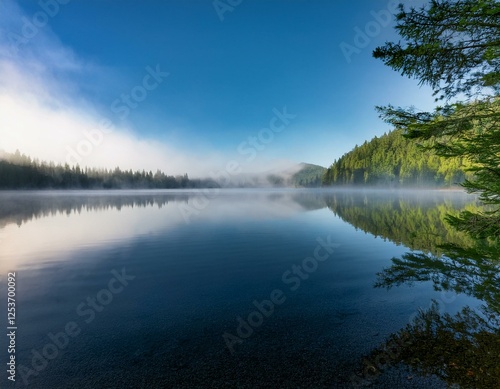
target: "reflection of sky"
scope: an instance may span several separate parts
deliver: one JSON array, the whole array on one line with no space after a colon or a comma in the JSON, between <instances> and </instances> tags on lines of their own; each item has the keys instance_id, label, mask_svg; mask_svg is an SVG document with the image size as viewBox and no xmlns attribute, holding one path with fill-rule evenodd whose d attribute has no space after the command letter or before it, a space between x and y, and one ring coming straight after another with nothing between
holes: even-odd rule
<instances>
[{"instance_id":1,"label":"reflection of sky","mask_svg":"<svg viewBox=\"0 0 500 389\"><path fill-rule=\"evenodd\" d=\"M221 194L208 199L203 195L192 193L186 197L186 193L182 193L183 198L177 198L170 194L166 203L158 204L164 200L160 197L146 206L131 206L131 200L115 194L106 197L107 206L95 208L82 207L82 198L69 198L64 194L59 195L65 202L65 208L54 212L59 200L57 195L47 197L31 211L42 214L35 217L28 213L24 214L24 218L13 215L3 221L4 227L0 229L0 269L2 273L28 265L33 266L35 261L43 259L53 261L62 260L72 252L81 248L96 247L111 245L143 235L153 234L187 224L183 213L192 212L189 217L190 223L220 222L226 220L258 220L287 217L304 209L286 193L271 193L257 191L253 194L235 191L233 195ZM67 212L68 200L72 210Z\"/></svg>"},{"instance_id":2,"label":"reflection of sky","mask_svg":"<svg viewBox=\"0 0 500 389\"><path fill-rule=\"evenodd\" d=\"M125 207L120 210L114 209L102 210L98 212L83 211L79 213L73 212L69 215L59 214L37 219L24 223L19 227L15 224L10 224L0 231L2 246L0 255L1 265L0 271L7 271L6 266L10 268L17 268L26 262L30 261L37 257L51 257L55 259L59 256L63 256L80 247L109 244L117 240L123 240L144 234L152 233L158 229L172 226L171 210L176 204L169 204L160 209L151 207L143 208L135 208Z\"/></svg>"}]
</instances>

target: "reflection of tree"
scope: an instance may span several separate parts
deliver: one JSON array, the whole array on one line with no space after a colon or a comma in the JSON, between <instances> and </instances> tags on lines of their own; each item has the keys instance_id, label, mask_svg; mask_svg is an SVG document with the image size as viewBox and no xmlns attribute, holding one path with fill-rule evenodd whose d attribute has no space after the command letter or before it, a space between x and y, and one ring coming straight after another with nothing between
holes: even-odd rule
<instances>
[{"instance_id":1,"label":"reflection of tree","mask_svg":"<svg viewBox=\"0 0 500 389\"><path fill-rule=\"evenodd\" d=\"M301 191L292 195L292 200L307 210L313 210L322 209L326 207L326 195L320 191Z\"/></svg>"},{"instance_id":2,"label":"reflection of tree","mask_svg":"<svg viewBox=\"0 0 500 389\"><path fill-rule=\"evenodd\" d=\"M59 214L67 214L108 210L115 209L119 211L123 208L144 207L156 207L160 208L170 203L185 203L189 205L193 202L193 207L197 209L196 201L204 202L218 195L223 196L231 195L231 192L219 192L219 189L183 190L164 191L149 190L139 191L118 190L100 191L42 191L34 192L26 191L20 192L12 191L4 192L0 191L0 229L9 224L22 224L33 219L47 217ZM289 191L277 192L255 192L250 191L246 192L235 192L232 196L243 202L247 199L255 200L256 196L264 200L274 202L288 202L292 201L308 211L326 207L323 193L319 192L293 192Z\"/></svg>"},{"instance_id":3,"label":"reflection of tree","mask_svg":"<svg viewBox=\"0 0 500 389\"><path fill-rule=\"evenodd\" d=\"M376 287L390 287L422 281L432 281L436 290L462 293L485 302L478 311L466 306L462 311L454 315L440 313L435 301L429 310L419 312L416 318L402 330L390 336L387 343L372 352L371 359L385 350L389 344L402 344L397 356L391 363L403 362L419 373L426 375L434 375L451 385L457 385L462 388L489 388L498 387L500 383L500 366L497 361L500 353L500 246L494 242L477 241L474 247L462 247L450 244L441 247L445 255L438 257L421 253L407 252L402 259L393 258L393 265L379 273Z\"/></svg>"},{"instance_id":4,"label":"reflection of tree","mask_svg":"<svg viewBox=\"0 0 500 389\"><path fill-rule=\"evenodd\" d=\"M467 306L455 315L441 314L435 302L428 311L420 311L414 320L403 329L389 336L386 342L371 352L364 360L362 377L354 377L352 381L367 384L376 378L385 367L402 363L418 374L433 375L450 385L462 388L492 388L500 386L500 366L497 361L500 356L500 243L494 239L475 239L463 232L457 231L446 223L447 214L456 213L463 209L476 210L476 204L468 204L469 197L455 203L409 195L394 197L345 193L333 194L327 202L330 209L345 221L364 231L407 246L414 250L392 260L392 265L377 274L376 287L390 288L404 284L409 285L420 282L432 282L434 290L468 295L484 302L477 310Z\"/></svg>"},{"instance_id":5,"label":"reflection of tree","mask_svg":"<svg viewBox=\"0 0 500 389\"><path fill-rule=\"evenodd\" d=\"M500 251L499 246L482 241L478 241L475 247L464 248L457 245L450 244L441 246L446 255L438 257L421 253L410 252L403 255L401 259L397 258L392 259L392 266L377 274L378 278L375 286L389 288L393 286L398 286L404 283L409 284L420 281L432 281L435 289L439 291L451 291L457 293L464 293L487 303L488 307L499 312L498 305L500 301Z\"/></svg>"},{"instance_id":6,"label":"reflection of tree","mask_svg":"<svg viewBox=\"0 0 500 389\"><path fill-rule=\"evenodd\" d=\"M457 231L446 223L447 214L455 214L464 209L477 209L473 198L456 192L452 198L438 194L430 195L413 194L408 192L398 193L384 192L380 193L374 192L369 193L355 192L339 192L330 196L327 203L331 211L350 224L368 233L388 239L397 244L402 244L412 249L427 252L440 253L439 246L448 243L472 243L471 239L464 233Z\"/></svg>"}]
</instances>

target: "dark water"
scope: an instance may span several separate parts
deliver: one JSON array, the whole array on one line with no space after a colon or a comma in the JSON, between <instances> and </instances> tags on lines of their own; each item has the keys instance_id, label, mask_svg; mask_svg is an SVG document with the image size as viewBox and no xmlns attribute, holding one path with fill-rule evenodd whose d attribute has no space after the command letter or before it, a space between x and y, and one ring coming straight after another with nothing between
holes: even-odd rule
<instances>
[{"instance_id":1,"label":"dark water","mask_svg":"<svg viewBox=\"0 0 500 389\"><path fill-rule=\"evenodd\" d=\"M2 317L6 318L7 272L17 272L16 383L9 382L5 370L0 375L1 388L228 388L347 388L366 383L376 388L445 388L446 382L487 388L499 375L497 366L481 359L481 371L467 359L485 351L477 341L460 342L459 364L442 354L440 332L408 331L417 341L396 347L391 358L380 358L385 343L418 317L419 309L429 309L436 301L435 318L453 317L466 306L484 318L495 309L499 283L497 263L473 260L464 265L455 259L434 260L443 254L443 243L467 245L468 240L442 222L446 213L476 206L474 198L458 192L338 192L295 190L209 192L82 192L0 193L0 284ZM495 361L499 355L498 328L483 331ZM7 342L4 336L0 347L0 361L7 362ZM403 256L414 253L423 256L417 259Z\"/></svg>"}]
</instances>

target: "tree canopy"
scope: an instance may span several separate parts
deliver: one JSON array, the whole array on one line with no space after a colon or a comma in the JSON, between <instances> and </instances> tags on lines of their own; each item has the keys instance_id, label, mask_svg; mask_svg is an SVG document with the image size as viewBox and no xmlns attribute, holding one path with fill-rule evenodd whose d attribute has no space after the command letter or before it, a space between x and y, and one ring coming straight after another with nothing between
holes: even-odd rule
<instances>
[{"instance_id":1,"label":"tree canopy","mask_svg":"<svg viewBox=\"0 0 500 389\"><path fill-rule=\"evenodd\" d=\"M463 182L468 177L467 171L467 162L460 156L453 158L445 158L438 155L432 150L423 150L419 144L403 137L401 130L395 130L380 137L376 137L360 146L356 146L353 150L345 154L331 165L323 175L323 185L356 185L407 186L453 186Z\"/></svg>"}]
</instances>

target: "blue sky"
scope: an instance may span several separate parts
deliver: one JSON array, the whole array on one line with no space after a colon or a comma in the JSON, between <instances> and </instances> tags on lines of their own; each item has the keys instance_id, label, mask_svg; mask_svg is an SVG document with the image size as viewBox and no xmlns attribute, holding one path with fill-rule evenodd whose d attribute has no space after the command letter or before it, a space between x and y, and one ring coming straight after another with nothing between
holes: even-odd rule
<instances>
[{"instance_id":1,"label":"blue sky","mask_svg":"<svg viewBox=\"0 0 500 389\"><path fill-rule=\"evenodd\" d=\"M65 109L74 116L90 120L109 119L118 131L138 141L168 147L178 160L177 169L184 167L180 161L191 158L212 160L214 166L232 158L245 160L237 151L239 145L268 125L274 116L273 109L285 110L297 116L260 151L259 157L263 165L270 165L273 160L309 162L327 166L353 146L391 129L377 117L374 107L390 103L403 106L414 105L423 109L431 107L433 102L429 89L399 75L371 57L372 50L386 41L399 39L392 28L384 19L393 5L386 0L331 1L289 0L234 0L122 1L63 0L47 0L42 2L1 0L2 58L22 80L24 74L37 75L35 84L55 98L58 114ZM150 68L169 73L159 85L140 98L126 114L117 112L117 107L123 107L122 94L130 94L134 87L141 85ZM6 49L23 31L27 22L40 24L36 36L26 40L15 53ZM127 148L113 150L103 164L122 161ZM0 80L5 94L18 90L9 75L9 80ZM360 30L367 32L372 36L366 36L362 46L354 41ZM348 45L355 50L347 59L340 44ZM144 164L150 167L153 163L144 154ZM82 160L80 164L93 164L90 157ZM53 160L59 160L60 155L54 147ZM4 148L12 148L15 142L11 140ZM17 119L4 117L3 123ZM26 147L31 154L37 149ZM46 20L41 13L50 14ZM44 158L52 156L41 153Z\"/></svg>"}]
</instances>

